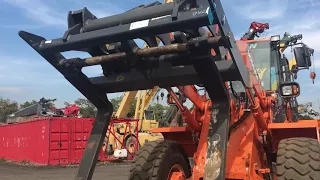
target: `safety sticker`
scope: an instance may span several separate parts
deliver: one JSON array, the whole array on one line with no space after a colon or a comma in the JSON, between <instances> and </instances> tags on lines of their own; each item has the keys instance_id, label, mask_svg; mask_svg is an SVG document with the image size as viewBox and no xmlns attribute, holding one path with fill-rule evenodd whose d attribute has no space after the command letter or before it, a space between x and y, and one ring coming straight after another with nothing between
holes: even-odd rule
<instances>
[{"instance_id":1,"label":"safety sticker","mask_svg":"<svg viewBox=\"0 0 320 180\"><path fill-rule=\"evenodd\" d=\"M148 19L146 20L145 20L134 22L130 24L130 29L128 30L139 29L137 28L147 27L149 24L149 19Z\"/></svg>"}]
</instances>

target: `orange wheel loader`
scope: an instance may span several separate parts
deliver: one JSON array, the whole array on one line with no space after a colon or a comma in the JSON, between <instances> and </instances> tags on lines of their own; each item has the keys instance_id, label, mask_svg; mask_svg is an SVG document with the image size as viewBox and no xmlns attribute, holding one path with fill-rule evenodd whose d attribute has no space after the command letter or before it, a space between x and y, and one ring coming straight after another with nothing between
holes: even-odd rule
<instances>
[{"instance_id":1,"label":"orange wheel loader","mask_svg":"<svg viewBox=\"0 0 320 180\"><path fill-rule=\"evenodd\" d=\"M285 105L286 116L291 114L291 101L300 94L299 84L291 81L284 81L282 77L280 35L264 39L236 41L227 19L220 0L176 0L165 4L157 2L137 7L120 14L102 18L97 18L86 8L76 11L70 11L68 15L68 29L61 38L48 39L23 31L19 31L19 36L54 67L77 89L98 108L98 113L75 179L80 180L91 179L113 110L112 105L107 97L107 93L149 89L155 86L167 89L180 111L187 126L156 129L152 130L163 135L165 139L145 144L138 152L132 163L129 180L159 180L188 179L192 180L235 179L320 179L320 155L319 132L317 121L285 121L277 123L277 110ZM301 43L294 50L297 67L302 69L310 67L311 48ZM80 69L94 65L102 66L103 75L89 78ZM195 105L192 110L184 107L171 88L176 87ZM60 53L67 51L87 51L92 57L83 59L78 57L67 59ZM142 39L150 46L146 49L140 48L133 39ZM205 88L205 95L199 95L196 87ZM157 37L161 40L161 45L157 45ZM273 90L274 82L278 87Z\"/></svg>"}]
</instances>

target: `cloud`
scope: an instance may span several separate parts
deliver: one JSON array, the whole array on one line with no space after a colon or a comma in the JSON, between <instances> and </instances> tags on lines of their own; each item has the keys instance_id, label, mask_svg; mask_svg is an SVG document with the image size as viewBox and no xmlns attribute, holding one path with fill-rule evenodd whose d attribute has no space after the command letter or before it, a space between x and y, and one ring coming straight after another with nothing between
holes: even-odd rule
<instances>
[{"instance_id":1,"label":"cloud","mask_svg":"<svg viewBox=\"0 0 320 180\"><path fill-rule=\"evenodd\" d=\"M15 8L17 8L23 13L25 17L37 23L37 24L30 23L18 25L16 24L1 24L0 27L4 28L17 29L21 29L21 27L29 29L38 29L47 27L66 28L67 26L67 16L68 11L73 10L78 10L82 9L86 7L95 15L99 18L108 16L122 12L124 10L113 3L108 2L104 1L96 1L90 2L82 0L65 0L64 3L47 0L46 1L42 0L0 0L1 1Z\"/></svg>"},{"instance_id":2,"label":"cloud","mask_svg":"<svg viewBox=\"0 0 320 180\"><path fill-rule=\"evenodd\" d=\"M21 88L17 87L1 87L0 85L0 93L10 93L10 94L14 93L14 94L18 93L22 93L23 91Z\"/></svg>"},{"instance_id":3,"label":"cloud","mask_svg":"<svg viewBox=\"0 0 320 180\"><path fill-rule=\"evenodd\" d=\"M26 101L34 99L37 100L42 97L53 98L57 98L58 100L57 105L63 107L63 102L66 101L72 102L81 94L55 69L47 62L40 57L30 57L3 55L4 53L0 51L0 72L0 96L4 98L8 98L16 101L20 103Z\"/></svg>"},{"instance_id":4,"label":"cloud","mask_svg":"<svg viewBox=\"0 0 320 180\"><path fill-rule=\"evenodd\" d=\"M236 4L234 5L233 6L234 11L244 18L246 19L253 20L268 20L280 17L285 13L287 7L288 1L289 0L283 0L281 1L277 0L273 0L259 1L250 0L250 1L243 2L245 1L235 3L234 1L230 2Z\"/></svg>"},{"instance_id":5,"label":"cloud","mask_svg":"<svg viewBox=\"0 0 320 180\"><path fill-rule=\"evenodd\" d=\"M320 52L320 42L319 44L320 38L320 30L319 30L312 32L308 33L304 33L303 36L303 37L302 41L310 47L314 49L316 53L317 52Z\"/></svg>"},{"instance_id":6,"label":"cloud","mask_svg":"<svg viewBox=\"0 0 320 180\"><path fill-rule=\"evenodd\" d=\"M6 63L0 66L1 73L0 74L0 85L10 85L22 87L32 87L38 85L44 86L48 86L48 83L43 83L48 79L51 85L61 83L63 76L56 71L51 65L40 57L35 58L27 57L29 58L24 57L5 55L0 55L0 60Z\"/></svg>"},{"instance_id":7,"label":"cloud","mask_svg":"<svg viewBox=\"0 0 320 180\"><path fill-rule=\"evenodd\" d=\"M37 22L41 25L48 26L64 26L64 28L67 24L66 20L65 13L62 14L56 11L52 7L45 3L45 1L35 0L4 0L2 1L14 7L21 9L22 11L28 18L33 20Z\"/></svg>"},{"instance_id":8,"label":"cloud","mask_svg":"<svg viewBox=\"0 0 320 180\"><path fill-rule=\"evenodd\" d=\"M313 7L314 8L320 5L320 1L318 0L292 0L290 1L291 3L292 9L295 10L305 10L305 8Z\"/></svg>"},{"instance_id":9,"label":"cloud","mask_svg":"<svg viewBox=\"0 0 320 180\"><path fill-rule=\"evenodd\" d=\"M315 67L320 69L320 59L316 59L314 61L315 63Z\"/></svg>"},{"instance_id":10,"label":"cloud","mask_svg":"<svg viewBox=\"0 0 320 180\"><path fill-rule=\"evenodd\" d=\"M93 13L91 14L94 14L97 18L101 18L110 16L116 13L111 13L101 9L91 8L88 10Z\"/></svg>"},{"instance_id":11,"label":"cloud","mask_svg":"<svg viewBox=\"0 0 320 180\"><path fill-rule=\"evenodd\" d=\"M39 25L35 26L37 25L27 24L12 25L4 24L0 24L1 29L2 28L13 29L21 30L22 29L40 29L46 27L48 26L46 25Z\"/></svg>"},{"instance_id":12,"label":"cloud","mask_svg":"<svg viewBox=\"0 0 320 180\"><path fill-rule=\"evenodd\" d=\"M121 13L125 11L123 8L119 8L122 7L117 5L117 4L122 2L115 2L113 3L112 1L110 2L102 0L90 1L90 3L87 2L89 1L83 0L65 0L77 5L78 9L79 8L87 7L88 10L97 17L100 18L107 17L116 14ZM134 1L136 4L135 0L125 0L128 1ZM131 4L130 2L129 4Z\"/></svg>"},{"instance_id":13,"label":"cloud","mask_svg":"<svg viewBox=\"0 0 320 180\"><path fill-rule=\"evenodd\" d=\"M302 34L303 38L302 37L302 42L306 44L311 48L313 48L316 52L320 52L320 42L319 44L320 38L320 21L316 19L312 18L308 16L301 17L303 18L298 19L294 22L289 21L287 22L282 23L282 24L275 27L271 27L269 31L268 30L268 34L279 34L283 36L284 32L288 32L292 35Z\"/></svg>"},{"instance_id":14,"label":"cloud","mask_svg":"<svg viewBox=\"0 0 320 180\"><path fill-rule=\"evenodd\" d=\"M319 8L320 4L320 0L302 0L280 1L270 0L263 1L246 0L248 1L240 0L236 1L226 0L229 8L234 10L234 12L237 17L236 21L234 22L238 27L242 27L242 23L246 23L250 24L250 21L267 22L270 24L270 29L260 36L264 36L279 35L283 36L285 32L287 32L293 35L302 34L303 36L302 42L315 50L314 59L315 72L319 75L320 65L320 61L319 57L320 53L320 44L318 43L320 40L320 22L319 18L320 14ZM309 76L313 68L309 70L303 70L299 72L297 82L299 82L301 87L301 94L298 98L298 102L302 103L310 101L315 105L317 104L317 99L320 95L317 89L319 88L320 81L318 77L315 80L315 84L313 84ZM290 60L292 56L291 48L287 48L285 53ZM237 28L233 28L235 32L239 34Z\"/></svg>"}]
</instances>

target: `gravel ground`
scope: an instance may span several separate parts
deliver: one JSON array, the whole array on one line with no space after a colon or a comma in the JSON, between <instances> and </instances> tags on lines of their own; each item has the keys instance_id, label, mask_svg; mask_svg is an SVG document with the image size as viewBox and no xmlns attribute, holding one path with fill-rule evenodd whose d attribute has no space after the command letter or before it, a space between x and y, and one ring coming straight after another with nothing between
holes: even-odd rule
<instances>
[{"instance_id":1,"label":"gravel ground","mask_svg":"<svg viewBox=\"0 0 320 180\"><path fill-rule=\"evenodd\" d=\"M13 164L6 163L4 162L0 162L0 180L73 180L74 177L77 171L78 167L37 167L21 166ZM130 164L127 162L123 163L110 163L102 165L97 165L92 180L104 180L108 179L113 180L127 180L129 172Z\"/></svg>"}]
</instances>

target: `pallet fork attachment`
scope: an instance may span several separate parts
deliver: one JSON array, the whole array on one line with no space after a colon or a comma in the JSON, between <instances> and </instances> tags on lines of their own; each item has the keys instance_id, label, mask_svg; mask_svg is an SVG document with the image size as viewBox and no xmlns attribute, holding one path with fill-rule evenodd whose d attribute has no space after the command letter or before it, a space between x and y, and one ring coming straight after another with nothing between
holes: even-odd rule
<instances>
[{"instance_id":1,"label":"pallet fork attachment","mask_svg":"<svg viewBox=\"0 0 320 180\"><path fill-rule=\"evenodd\" d=\"M205 168L204 177L211 179L224 179L225 173L226 155L228 138L229 116L229 96L225 85L225 81L241 81L245 87L249 87L249 74L244 64L221 4L220 0L182 0L167 4L153 3L146 6L140 6L124 13L104 18L98 19L85 8L78 11L68 12L68 29L62 38L47 40L45 38L22 31L19 32L19 36L61 73L78 90L97 107L98 113L77 174L75 180L91 179L113 110L112 105L105 94L109 93L152 88L154 86L159 86L163 88L196 84L200 84L205 87L213 104L211 108L211 120L210 131L207 135L208 141L207 159L216 153L221 162L219 166ZM104 76L89 78L81 72L81 68L94 65L102 65ZM93 58L82 59L78 58L68 59L61 55L61 52L72 50L88 52ZM148 49L140 49L133 40L138 38L142 39L152 48ZM226 59L220 52L221 47L229 50L232 61ZM157 46L156 37L163 42L164 46ZM205 32L203 27L207 27L213 36ZM174 33L174 40L170 39L169 33ZM211 49L215 50L217 56L212 56ZM219 29L219 37L215 31L217 25Z\"/></svg>"}]
</instances>

